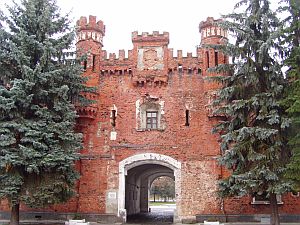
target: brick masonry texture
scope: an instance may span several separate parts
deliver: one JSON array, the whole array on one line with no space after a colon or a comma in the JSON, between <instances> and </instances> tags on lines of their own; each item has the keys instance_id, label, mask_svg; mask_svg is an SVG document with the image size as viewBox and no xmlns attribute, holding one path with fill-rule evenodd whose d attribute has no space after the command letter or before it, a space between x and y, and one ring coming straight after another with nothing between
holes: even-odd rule
<instances>
[{"instance_id":1,"label":"brick masonry texture","mask_svg":"<svg viewBox=\"0 0 300 225\"><path fill-rule=\"evenodd\" d=\"M206 21L200 23L201 43L197 49L197 56L192 56L191 52L184 57L181 50L177 52L177 56L173 56L173 50L168 48L169 36L168 32L160 33L156 32L139 34L132 32L133 49L129 51L126 58L124 50L120 50L118 59L115 54L108 54L102 49L105 32L105 27L102 21L96 22L96 17L90 15L89 19L82 16L78 22L78 36L77 47L79 54L88 53L87 61L82 63L86 70L83 75L89 78L87 85L97 87L97 93L87 95L96 102L88 107L78 108L79 117L77 127L84 135L84 148L81 152L82 159L76 165L82 176L77 184L77 195L66 204L56 205L42 211L70 212L103 214L108 213L118 214L118 207L117 202L108 202L107 193L114 191L118 194L119 184L119 162L133 155L147 153L156 153L172 157L181 163L181 183L177 185L177 211L179 218L188 218L203 214L265 214L270 213L269 205L252 205L252 197L234 198L222 200L217 196L217 180L226 175L223 169L217 164L216 159L220 154L219 139L217 135L212 134L212 128L222 116L213 114L210 105L214 91L218 88L218 84L211 82L206 78L217 75L207 71L208 67L228 62L228 58L221 53L205 48L204 44L222 44L227 38L226 32L214 25L215 20L209 17ZM155 130L144 129L139 118L137 102L161 104L161 120L159 129ZM289 194L282 197L283 203L280 207L280 214L300 214L300 198ZM8 210L8 205L1 201L0 210ZM24 205L21 210L29 210ZM186 124L187 112L189 125Z\"/></svg>"}]
</instances>

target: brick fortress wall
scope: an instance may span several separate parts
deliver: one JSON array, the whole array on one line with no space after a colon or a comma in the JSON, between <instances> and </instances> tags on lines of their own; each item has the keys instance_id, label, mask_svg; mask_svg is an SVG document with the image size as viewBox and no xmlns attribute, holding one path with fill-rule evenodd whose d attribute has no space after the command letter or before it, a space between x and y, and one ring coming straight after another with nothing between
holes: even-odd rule
<instances>
[{"instance_id":1,"label":"brick fortress wall","mask_svg":"<svg viewBox=\"0 0 300 225\"><path fill-rule=\"evenodd\" d=\"M209 67L228 62L228 58L220 52L205 48L203 44L222 44L227 38L227 33L215 25L216 20L210 17L205 21L200 23L201 43L198 47L196 57L189 53L184 57L179 49L175 57L172 49L168 48L169 34L156 32L139 34L132 32L133 49L129 51L126 58L124 50L120 50L118 59L114 53L108 54L103 48L103 38L105 34L105 27L102 21L96 21L96 17L90 15L89 20L85 17L81 17L77 23L78 27L78 34L77 47L79 55L87 53L87 59L82 63L85 70L83 76L90 78L86 85L97 87L97 92L86 96L96 102L88 107L77 108L79 116L77 129L84 133L84 148L81 152L81 159L77 164L81 177L77 185L78 195L67 204L54 206L45 211L88 213L93 214L118 214L117 200L112 202L110 193L117 193L119 186L119 162L133 155L147 153L156 153L172 157L181 163L181 181L177 199L177 206L181 218L198 215L247 214L269 213L269 207L265 205L251 205L252 197L234 198L223 201L217 197L217 180L224 175L224 170L217 165L216 158L220 153L217 135L213 135L211 131L214 124L220 119L222 115L213 115L210 105L218 84L209 81L205 78L217 75L206 71ZM143 107L156 107L159 111L159 118L158 129L147 129L143 120ZM283 199L284 204L280 206L280 213L300 214L300 202L298 197L287 194ZM2 204L2 210L8 209Z\"/></svg>"},{"instance_id":2,"label":"brick fortress wall","mask_svg":"<svg viewBox=\"0 0 300 225\"><path fill-rule=\"evenodd\" d=\"M175 58L172 49L168 49L169 35L166 31L162 34L157 32L140 34L132 32L133 49L128 52L127 59L122 49L119 53L119 59L113 53L107 57L107 52L101 49L103 43L97 42L85 29L79 31L79 40L77 47L89 48L90 52L85 75L95 80L99 79L97 85L99 89L97 114L93 118L88 120L85 118L80 120L85 136L85 149L82 154L92 158L81 161L84 169L81 181L85 187L85 192L80 194L80 210L86 212L105 212L105 195L101 191L118 189L118 162L134 154L149 153L157 153L170 156L182 162L182 180L180 201L182 205L182 216L194 215L200 213L220 213L219 202L216 198L216 184L220 171L214 159L219 153L217 137L210 133L215 119L210 116L207 108L210 91L217 85L206 81L205 77L213 75L206 72L208 61L203 59L203 55L210 54L209 65L215 65L215 53L211 50L198 48L196 58L189 52L185 58L179 50ZM139 106L151 101L159 104L163 109L159 129L155 130L142 129L137 113ZM215 27L213 35L219 44L225 33L218 28L218 34ZM224 63L227 59L219 53L218 63ZM112 113L115 109L116 117L112 126ZM81 18L79 24L83 25L87 19ZM93 16L89 21L95 21ZM188 125L186 124L188 111ZM93 26L88 24L85 28ZM83 182L86 178L89 182ZM202 180L206 181L204 186Z\"/></svg>"},{"instance_id":3,"label":"brick fortress wall","mask_svg":"<svg viewBox=\"0 0 300 225\"><path fill-rule=\"evenodd\" d=\"M89 165L86 169L86 179L92 175L97 168L102 167L103 174L99 174L100 180L104 182L107 190L118 190L118 162L132 155L144 153L157 153L170 156L182 163L182 172L181 195L179 199L182 216L201 214L234 214L238 212L242 214L257 213L269 213L269 207L262 205L251 205L252 197L240 198L237 202L236 198L223 201L217 198L217 180L224 175L221 168L217 165L215 158L220 154L219 150L218 137L211 133L212 126L222 117L212 114L210 104L214 96L214 90L219 86L215 83L209 82L206 78L217 74L209 73L207 69L217 64L228 63L228 58L221 53L202 47L206 44L222 44L227 38L227 33L215 25L216 20L209 18L205 21L200 23L201 43L197 49L197 55L193 56L189 52L185 57L179 49L175 57L172 49L168 49L169 35L166 31L162 34L157 32L140 34L132 32L133 49L128 51L128 55L126 59L124 50L120 50L118 59L114 53L107 54L102 48L102 42L98 45L99 49L93 53L96 43L90 39L78 42L77 47L85 46L92 50L88 65L94 65L87 68L85 75L96 79L99 89L98 114L89 123L85 131L85 149L82 154L91 155L99 160L96 167ZM138 110L138 106L148 101L154 101L162 105L164 113L161 120L161 127L157 130L140 129ZM281 213L300 213L294 206L300 206L299 199L288 194L283 197L285 203L281 207ZM89 179L88 186L93 189L95 196L86 197L93 199L99 194L99 178L93 182ZM105 212L104 208L94 207L82 202L81 206L84 211L98 211ZM112 126L112 113L115 109L116 115ZM104 195L102 194L101 206L105 205ZM186 125L187 110L189 125ZM94 53L95 63L91 62ZM94 21L94 17L90 17L90 21Z\"/></svg>"}]
</instances>

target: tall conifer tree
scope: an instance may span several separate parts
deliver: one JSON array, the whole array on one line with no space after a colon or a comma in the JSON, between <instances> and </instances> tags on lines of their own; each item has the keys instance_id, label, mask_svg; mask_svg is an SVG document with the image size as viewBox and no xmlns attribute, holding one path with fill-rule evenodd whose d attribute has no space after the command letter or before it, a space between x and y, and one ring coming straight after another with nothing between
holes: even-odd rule
<instances>
[{"instance_id":1,"label":"tall conifer tree","mask_svg":"<svg viewBox=\"0 0 300 225\"><path fill-rule=\"evenodd\" d=\"M0 78L1 82L0 89L0 198L7 198L11 206L11 224L19 224L19 206L21 202L31 207L41 207L65 201L71 197L74 192L73 187L78 175L74 167L74 162L78 157L78 151L81 147L81 134L74 132L76 113L74 106L71 102L71 97L78 98L84 89L85 82L81 76L80 64L67 60L67 50L71 48L74 37L74 33L70 26L68 15L62 16L54 0L22 0L20 5L15 4L8 8L8 16L1 13L0 40Z\"/></svg>"},{"instance_id":2,"label":"tall conifer tree","mask_svg":"<svg viewBox=\"0 0 300 225\"><path fill-rule=\"evenodd\" d=\"M220 181L219 186L221 196L264 196L269 199L272 210L271 224L279 224L277 200L276 196L286 192L290 190L290 183L284 179L284 171L291 155L287 146L286 132L289 122L285 115L285 111L280 105L286 83L281 70L281 66L277 59L281 50L277 40L278 30L280 22L276 15L270 8L269 0L242 0L237 4L233 13L224 16L224 20L220 25L231 33L235 39L235 44L228 43L224 46L217 46L226 54L232 58L232 64L216 67L217 71L227 71L228 76L215 77L222 85L215 105L219 108L216 113L226 115L227 120L221 122L215 127L215 131L221 133L221 148L223 153L219 160L221 164L231 171L231 175Z\"/></svg>"},{"instance_id":3,"label":"tall conifer tree","mask_svg":"<svg viewBox=\"0 0 300 225\"><path fill-rule=\"evenodd\" d=\"M289 85L286 91L286 96L282 104L287 107L287 111L292 121L291 126L289 130L289 143L292 149L292 159L290 163L286 172L286 177L293 181L293 191L300 191L300 22L300 0L283 0L288 4L281 7L281 11L284 11L288 16L285 20L285 28L282 35L284 44L287 48L285 58L285 64L288 68L287 74L287 78L289 81Z\"/></svg>"}]
</instances>

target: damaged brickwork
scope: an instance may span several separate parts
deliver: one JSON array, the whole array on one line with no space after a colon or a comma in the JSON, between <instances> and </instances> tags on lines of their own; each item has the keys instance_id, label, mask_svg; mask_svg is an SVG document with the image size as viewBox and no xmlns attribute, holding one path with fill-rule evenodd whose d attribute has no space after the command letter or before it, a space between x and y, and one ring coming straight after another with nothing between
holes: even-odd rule
<instances>
[{"instance_id":1,"label":"damaged brickwork","mask_svg":"<svg viewBox=\"0 0 300 225\"><path fill-rule=\"evenodd\" d=\"M252 204L252 197L234 198L227 200L220 199L217 194L217 181L227 174L217 163L216 159L220 154L219 137L211 132L213 126L223 115L214 115L211 106L218 84L211 82L206 78L217 75L208 72L208 68L224 63L228 63L228 57L219 52L206 48L204 44L223 44L227 39L227 32L215 25L217 21L210 17L199 25L199 45L196 50L196 57L189 53L184 57L180 49L174 57L172 49L168 48L169 40L169 33L165 32L142 33L132 32L133 49L128 51L127 58L124 50L119 50L118 59L114 53L109 54L103 49L105 27L102 21L97 21L95 16L81 17L77 23L77 49L80 54L88 53L87 59L83 64L85 71L83 75L89 78L87 85L97 87L97 93L86 96L96 102L88 107L77 108L79 116L77 127L84 135L84 147L81 153L81 159L76 164L82 176L77 184L77 195L66 204L53 206L40 212L74 213L95 216L91 218L107 218L111 216L122 221L126 221L126 215L148 210L148 191L152 182L158 175L171 177L175 181L176 197L176 211L173 219L180 221L187 219L200 221L211 217L223 220L237 214L253 217L270 213L269 206ZM300 215L300 197L286 193L279 208L281 215ZM4 211L8 209L3 201L0 209ZM23 211L30 210L22 206Z\"/></svg>"}]
</instances>

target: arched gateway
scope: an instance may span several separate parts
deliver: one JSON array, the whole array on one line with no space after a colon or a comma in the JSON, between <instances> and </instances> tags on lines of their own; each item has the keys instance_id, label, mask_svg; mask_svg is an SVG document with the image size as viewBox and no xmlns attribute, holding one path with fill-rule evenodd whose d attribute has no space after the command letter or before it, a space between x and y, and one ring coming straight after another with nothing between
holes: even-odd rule
<instances>
[{"instance_id":1,"label":"arched gateway","mask_svg":"<svg viewBox=\"0 0 300 225\"><path fill-rule=\"evenodd\" d=\"M160 176L169 176L175 180L175 187L176 205L177 203L176 211L174 214L174 221L177 220L178 214L180 214L180 208L178 203L180 202L180 198L181 170L181 163L173 158L165 155L153 153L147 153L143 154L139 154L129 157L125 159L119 163L119 176L118 209L118 216L123 218L123 220L125 223L127 214L133 214L141 212L148 212L148 193L149 187L153 180Z\"/></svg>"}]
</instances>

